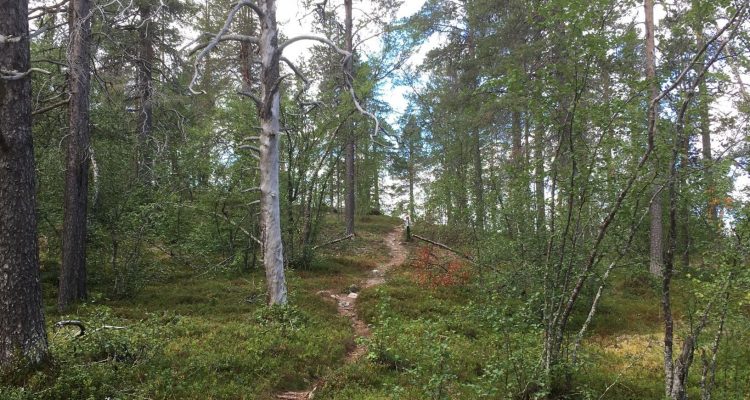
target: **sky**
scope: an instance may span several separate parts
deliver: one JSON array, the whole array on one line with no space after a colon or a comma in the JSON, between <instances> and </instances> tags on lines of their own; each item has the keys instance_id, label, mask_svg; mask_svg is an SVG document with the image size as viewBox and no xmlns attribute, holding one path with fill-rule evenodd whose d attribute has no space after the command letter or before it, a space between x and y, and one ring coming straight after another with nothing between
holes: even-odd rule
<instances>
[{"instance_id":1,"label":"sky","mask_svg":"<svg viewBox=\"0 0 750 400\"><path fill-rule=\"evenodd\" d=\"M288 37L314 33L311 27L311 21L309 17L305 18L306 10L301 0L285 0L283 5L277 9L277 20L283 33ZM408 87L394 84L388 80L383 88L389 95L381 100L388 102L395 112L385 118L393 125L407 107L406 95L412 90ZM309 41L302 41L294 44L284 51L285 55L292 60L299 60L307 56L311 48L318 43ZM408 17L417 12L426 0L404 0L396 15L397 19ZM434 37L429 40L407 61L406 66L418 66L431 48L436 47L438 38ZM380 47L380 38L376 36L366 40L357 48L358 53L366 58L368 54L378 53ZM353 17L355 21L363 16L363 11L368 12L372 9L370 0L353 0ZM358 36L365 38L370 37L377 33L374 29L365 29ZM342 0L328 0L342 2Z\"/></svg>"},{"instance_id":2,"label":"sky","mask_svg":"<svg viewBox=\"0 0 750 400\"><path fill-rule=\"evenodd\" d=\"M304 18L306 12L301 0L286 0L277 12L277 18L282 30L287 37L312 33L310 17ZM386 121L395 126L398 119L403 113L408 105L407 96L413 89L403 85L399 85L390 80L383 83L383 92L389 95L381 99L389 104L394 112L385 117ZM747 200L750 196L750 178L746 172L734 167L732 171L735 181L735 189L732 194L735 198ZM425 57L428 51L437 46L441 39L438 35L434 35L409 58L406 65L410 67L419 65ZM307 56L314 42L299 42L288 49L284 54L291 59L298 60ZM414 14L421 8L426 0L405 0L397 12L397 18L403 18ZM713 111L715 115L737 113L730 98L719 98L713 105ZM376 36L364 42L357 50L361 56L378 52L380 45L380 39ZM354 0L353 9L353 17L355 21L362 16L362 12L370 11L372 2L368 0ZM721 154L724 149L723 143L727 140L719 134L714 136L714 154ZM659 4L655 4L655 22L658 26L662 19L666 17L666 10ZM643 20L643 7L635 6L631 17L639 21ZM364 30L359 37L369 37L376 32L372 30ZM701 144L699 140L695 144L700 150ZM744 80L750 83L750 76ZM657 49L657 64L659 55ZM387 182L392 180L386 177Z\"/></svg>"},{"instance_id":3,"label":"sky","mask_svg":"<svg viewBox=\"0 0 750 400\"><path fill-rule=\"evenodd\" d=\"M310 19L307 15L301 0L286 0L283 6L277 9L277 21L283 34L288 37L314 33ZM383 92L389 94L380 100L387 102L394 112L384 117L387 122L395 126L399 117L405 110L408 104L407 96L412 89L408 87L396 84L392 80L383 83ZM309 50L318 43L309 41L300 41L285 49L284 55L292 60L299 61L309 55ZM406 61L406 66L411 67L421 64L428 51L438 45L437 37L433 37L422 46ZM426 0L404 0L396 15L397 19L404 18L414 14L421 8ZM381 45L379 36L366 40L356 49L360 55L366 58L368 54L378 53ZM386 189L381 195L383 211L390 212L397 201L404 200L403 196L397 196ZM353 19L363 18L363 13L371 10L371 0L353 0ZM386 188L398 182L391 176L386 173L382 178L381 186ZM358 35L363 38L368 38L377 33L374 29L366 29ZM424 192L418 189L417 198L418 202L423 197ZM332 0L342 2L341 0Z\"/></svg>"}]
</instances>

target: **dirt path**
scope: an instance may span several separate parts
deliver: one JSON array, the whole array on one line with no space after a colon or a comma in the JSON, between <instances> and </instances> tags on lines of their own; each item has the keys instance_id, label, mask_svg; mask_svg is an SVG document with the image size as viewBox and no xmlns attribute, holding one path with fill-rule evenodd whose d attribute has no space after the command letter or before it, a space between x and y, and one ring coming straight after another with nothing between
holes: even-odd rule
<instances>
[{"instance_id":1,"label":"dirt path","mask_svg":"<svg viewBox=\"0 0 750 400\"><path fill-rule=\"evenodd\" d=\"M387 263L380 265L378 269L371 271L368 277L362 281L361 287L367 288L379 285L385 282L384 276L386 272L404 263L407 256L407 251L400 243L402 231L399 227L386 236L385 240L390 252L391 258ZM352 326L354 330L356 338L367 337L370 335L370 330L366 323L359 318L356 309L356 301L359 293L339 294L334 293L330 290L319 291L318 294L327 296L336 300L339 314L350 318ZM311 390L296 392L286 392L275 395L277 399L286 400L303 400L312 399L317 388L321 386L323 382L319 380ZM363 356L366 352L366 346L358 342L353 350L349 352L344 360L346 364L354 362Z\"/></svg>"}]
</instances>

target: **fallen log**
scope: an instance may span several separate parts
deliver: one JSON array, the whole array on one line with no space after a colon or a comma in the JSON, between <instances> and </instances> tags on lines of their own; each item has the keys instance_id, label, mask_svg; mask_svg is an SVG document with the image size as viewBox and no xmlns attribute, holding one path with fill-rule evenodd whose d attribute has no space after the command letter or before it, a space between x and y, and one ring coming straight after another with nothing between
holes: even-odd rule
<instances>
[{"instance_id":1,"label":"fallen log","mask_svg":"<svg viewBox=\"0 0 750 400\"><path fill-rule=\"evenodd\" d=\"M350 239L354 237L354 234L352 234L327 242L317 245L312 248L313 250L333 244L346 240Z\"/></svg>"}]
</instances>

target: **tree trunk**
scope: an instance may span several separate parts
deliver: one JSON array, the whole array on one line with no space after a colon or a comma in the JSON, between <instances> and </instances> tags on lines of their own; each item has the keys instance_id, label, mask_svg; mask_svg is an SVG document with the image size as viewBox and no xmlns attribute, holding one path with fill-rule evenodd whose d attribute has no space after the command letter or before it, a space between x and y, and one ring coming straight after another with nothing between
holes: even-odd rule
<instances>
[{"instance_id":1,"label":"tree trunk","mask_svg":"<svg viewBox=\"0 0 750 400\"><path fill-rule=\"evenodd\" d=\"M414 156L414 145L411 141L408 144L408 149L409 157L407 169L408 180L409 190L409 201L408 208L409 216L412 221L415 219L415 198L414 194L415 176L415 163L413 158Z\"/></svg>"},{"instance_id":2,"label":"tree trunk","mask_svg":"<svg viewBox=\"0 0 750 400\"><path fill-rule=\"evenodd\" d=\"M16 361L39 363L47 357L47 339L45 329L39 269L35 204L35 166L31 125L31 79L28 75L20 79L8 80L0 79L0 228L0 311L0 369L12 368ZM0 0L0 34L20 40L0 43L0 70L28 72L30 66L30 51L27 0Z\"/></svg>"},{"instance_id":3,"label":"tree trunk","mask_svg":"<svg viewBox=\"0 0 750 400\"><path fill-rule=\"evenodd\" d=\"M276 7L275 0L265 0L260 4L263 11L260 42L262 103L259 112L261 122L260 151L261 226L262 232L263 261L267 280L269 304L287 304L287 290L284 272L284 262L280 220L279 191L279 167L280 97L278 82L280 77L279 66L278 35L276 19Z\"/></svg>"},{"instance_id":4,"label":"tree trunk","mask_svg":"<svg viewBox=\"0 0 750 400\"><path fill-rule=\"evenodd\" d=\"M650 205L650 273L656 276L660 276L662 272L663 260L663 241L662 200L663 196L657 180L655 180L653 186L652 194L654 198ZM645 58L646 64L645 68L646 72L646 77L650 82L650 98L655 99L659 93L659 88L656 78L655 53L654 30L654 7L653 0L644 0L645 21L646 31L645 43L646 49ZM658 112L657 104L653 106L649 108L648 121L649 129L653 134L649 136L649 142L655 137ZM660 165L658 161L659 157L654 157L654 172L658 178ZM648 145L655 146L655 140Z\"/></svg>"},{"instance_id":5,"label":"tree trunk","mask_svg":"<svg viewBox=\"0 0 750 400\"><path fill-rule=\"evenodd\" d=\"M139 38L138 50L137 75L138 94L140 103L140 111L138 117L138 144L140 149L139 170L139 175L142 181L147 185L153 184L154 174L154 162L152 153L153 107L152 101L153 93L153 76L152 69L155 56L154 41L154 29L150 28L153 23L151 5L144 5L139 7L141 25L138 30Z\"/></svg>"},{"instance_id":6,"label":"tree trunk","mask_svg":"<svg viewBox=\"0 0 750 400\"><path fill-rule=\"evenodd\" d=\"M702 148L703 164L707 195L707 217L711 225L718 224L718 195L716 192L713 170L711 141L710 122L709 97L707 86L704 80L699 84L699 95L698 99L699 111L699 120L702 143Z\"/></svg>"},{"instance_id":7,"label":"tree trunk","mask_svg":"<svg viewBox=\"0 0 750 400\"><path fill-rule=\"evenodd\" d=\"M536 227L537 235L544 243L546 230L544 182L544 161L543 157L544 153L544 128L541 123L537 123L534 138L534 150L535 170L534 175L535 181L536 213Z\"/></svg>"},{"instance_id":8,"label":"tree trunk","mask_svg":"<svg viewBox=\"0 0 750 400\"><path fill-rule=\"evenodd\" d=\"M379 162L375 156L377 155L374 153L373 168L373 190L372 201L373 209L379 211L381 210L380 195L379 169ZM373 154L374 152L374 148L375 144L373 144Z\"/></svg>"},{"instance_id":9,"label":"tree trunk","mask_svg":"<svg viewBox=\"0 0 750 400\"><path fill-rule=\"evenodd\" d=\"M347 129L345 152L345 163L346 167L345 178L346 182L345 215L346 235L350 235L354 234L355 198L355 136L353 130L353 124L349 123L349 129ZM349 85L353 85L353 63L352 0L344 0L345 10L345 50L352 54L346 61L344 68L344 79Z\"/></svg>"},{"instance_id":10,"label":"tree trunk","mask_svg":"<svg viewBox=\"0 0 750 400\"><path fill-rule=\"evenodd\" d=\"M474 195L476 203L476 228L480 235L484 232L485 224L485 215L484 190L481 147L480 134L479 129L475 129L472 131L473 139L473 144L474 184Z\"/></svg>"},{"instance_id":11,"label":"tree trunk","mask_svg":"<svg viewBox=\"0 0 750 400\"><path fill-rule=\"evenodd\" d=\"M513 237L525 236L526 232L525 225L522 221L526 220L527 216L526 210L527 190L523 189L526 184L524 179L525 174L522 143L523 129L521 125L521 113L517 110L513 110L511 114L511 162L509 166L511 186L516 189L509 191L509 210L513 218L513 227L509 227L510 232Z\"/></svg>"},{"instance_id":12,"label":"tree trunk","mask_svg":"<svg viewBox=\"0 0 750 400\"><path fill-rule=\"evenodd\" d=\"M679 207L680 223L680 253L683 267L689 267L690 263L690 257L692 242L690 234L690 217L691 213L689 199L682 198ZM689 185L688 180L688 170L690 162L689 158L690 148L690 135L684 132L684 136L681 140L681 144L680 165L682 170L680 176L680 191L688 190Z\"/></svg>"},{"instance_id":13,"label":"tree trunk","mask_svg":"<svg viewBox=\"0 0 750 400\"><path fill-rule=\"evenodd\" d=\"M91 0L71 0L69 14L70 38L69 63L70 72L69 79L70 104L69 109L69 134L67 140L67 153L64 204L64 214L62 244L62 259L58 298L58 307L62 312L74 301L85 299L87 295L86 280L86 251L89 153L90 138L89 125L89 101L90 79L89 50L91 30Z\"/></svg>"}]
</instances>

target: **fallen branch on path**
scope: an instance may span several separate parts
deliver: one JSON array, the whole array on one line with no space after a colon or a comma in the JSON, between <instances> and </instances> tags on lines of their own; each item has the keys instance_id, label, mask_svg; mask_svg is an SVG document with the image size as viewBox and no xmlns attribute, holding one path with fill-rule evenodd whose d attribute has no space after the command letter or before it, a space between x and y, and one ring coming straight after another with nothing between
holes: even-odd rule
<instances>
[{"instance_id":1,"label":"fallen branch on path","mask_svg":"<svg viewBox=\"0 0 750 400\"><path fill-rule=\"evenodd\" d=\"M313 250L333 244L346 240L354 238L354 234L351 234L337 239L318 245L317 245L312 248Z\"/></svg>"}]
</instances>

